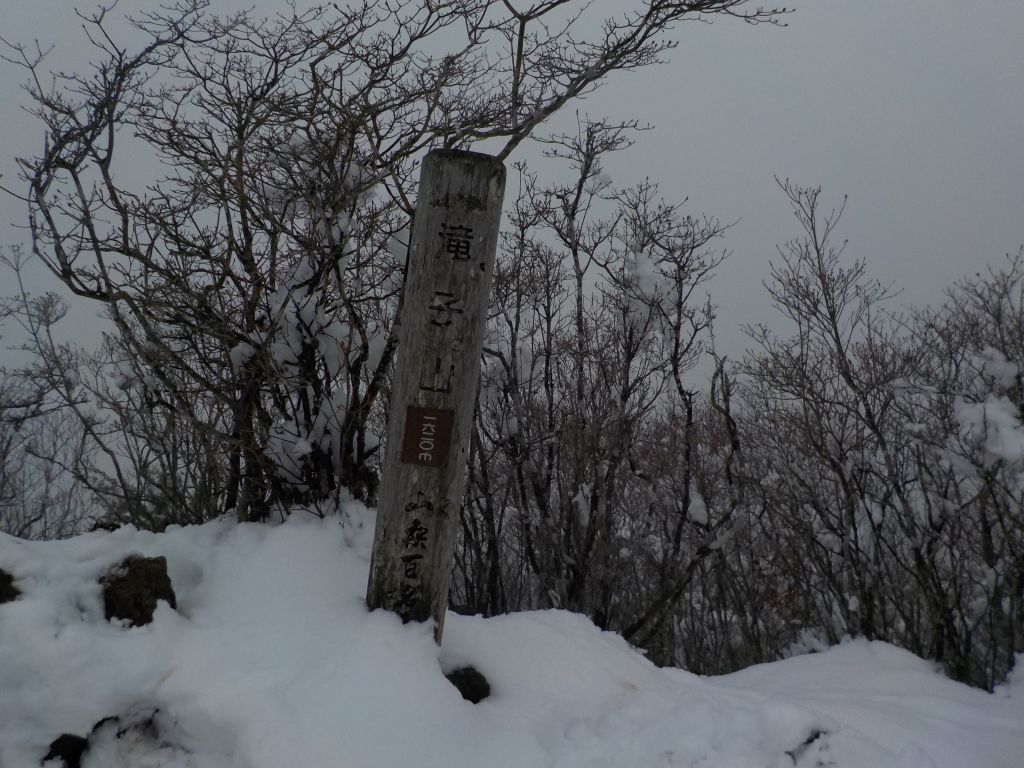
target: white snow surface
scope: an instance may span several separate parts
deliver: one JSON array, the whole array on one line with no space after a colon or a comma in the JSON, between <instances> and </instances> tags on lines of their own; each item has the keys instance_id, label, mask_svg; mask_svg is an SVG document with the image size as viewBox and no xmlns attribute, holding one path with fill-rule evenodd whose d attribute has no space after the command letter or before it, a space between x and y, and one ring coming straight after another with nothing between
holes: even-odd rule
<instances>
[{"instance_id":1,"label":"white snow surface","mask_svg":"<svg viewBox=\"0 0 1024 768\"><path fill-rule=\"evenodd\" d=\"M122 725L155 713L156 737L140 727L118 736L117 722L97 727L82 768L395 768L406 765L421 768L641 768L1021 768L1024 758L1024 675L990 694L945 679L927 662L885 643L860 641L715 678L655 667L617 635L597 630L586 618L562 611L541 611L487 619L448 614L442 650L433 643L431 626L405 625L388 612L367 612L364 602L373 512L352 502L339 517L322 519L302 513L277 526L217 522L154 534L128 528L51 542L28 542L0 534L0 567L14 575L22 597L0 607L0 768L39 766L50 742L63 732L86 736L100 719L119 715ZM149 626L130 628L104 620L98 577L130 553L167 556L179 610L162 603ZM470 663L489 679L493 694L477 706L465 701L441 673Z\"/></svg>"}]
</instances>

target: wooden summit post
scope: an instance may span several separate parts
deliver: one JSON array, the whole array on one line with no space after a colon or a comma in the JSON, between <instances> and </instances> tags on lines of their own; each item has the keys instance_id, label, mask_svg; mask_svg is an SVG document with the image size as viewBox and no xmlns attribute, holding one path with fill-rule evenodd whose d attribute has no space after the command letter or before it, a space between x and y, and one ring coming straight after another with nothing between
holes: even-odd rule
<instances>
[{"instance_id":1,"label":"wooden summit post","mask_svg":"<svg viewBox=\"0 0 1024 768\"><path fill-rule=\"evenodd\" d=\"M378 512L367 593L367 607L391 609L405 621L435 620L435 640L441 642L459 508L466 481L469 443L504 191L505 167L496 157L467 151L434 150L426 155L421 170L418 198L409 247L403 309L400 320L398 355L390 408Z\"/></svg>"}]
</instances>

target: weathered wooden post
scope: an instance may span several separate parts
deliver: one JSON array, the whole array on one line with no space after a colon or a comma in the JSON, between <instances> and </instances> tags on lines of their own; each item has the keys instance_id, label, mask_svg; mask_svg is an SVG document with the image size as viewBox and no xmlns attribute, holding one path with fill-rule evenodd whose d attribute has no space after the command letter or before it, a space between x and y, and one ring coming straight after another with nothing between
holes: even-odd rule
<instances>
[{"instance_id":1,"label":"weathered wooden post","mask_svg":"<svg viewBox=\"0 0 1024 768\"><path fill-rule=\"evenodd\" d=\"M466 151L434 150L424 159L410 244L398 351L367 596L369 609L386 608L406 621L435 619L435 639L441 643L459 505L465 488L469 442L504 191L505 168L495 157Z\"/></svg>"}]
</instances>

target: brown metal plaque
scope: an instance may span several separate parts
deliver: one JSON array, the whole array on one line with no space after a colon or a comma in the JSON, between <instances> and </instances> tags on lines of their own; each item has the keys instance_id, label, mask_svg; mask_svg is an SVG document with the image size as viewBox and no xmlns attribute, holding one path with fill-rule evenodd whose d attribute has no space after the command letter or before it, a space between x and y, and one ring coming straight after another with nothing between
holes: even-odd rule
<instances>
[{"instance_id":1,"label":"brown metal plaque","mask_svg":"<svg viewBox=\"0 0 1024 768\"><path fill-rule=\"evenodd\" d=\"M438 409L409 406L407 410L400 460L404 463L438 467L447 465L449 458L454 411L449 409Z\"/></svg>"}]
</instances>

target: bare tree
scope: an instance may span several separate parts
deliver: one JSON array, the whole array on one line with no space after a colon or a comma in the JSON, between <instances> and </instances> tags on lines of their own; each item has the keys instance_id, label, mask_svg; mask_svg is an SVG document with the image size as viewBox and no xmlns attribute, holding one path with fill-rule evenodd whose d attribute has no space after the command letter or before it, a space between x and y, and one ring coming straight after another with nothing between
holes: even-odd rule
<instances>
[{"instance_id":1,"label":"bare tree","mask_svg":"<svg viewBox=\"0 0 1024 768\"><path fill-rule=\"evenodd\" d=\"M776 583L794 585L795 626L813 630L832 643L847 633L889 640L942 663L952 677L991 689L1006 673L1021 642L1019 601L1021 510L1020 463L1024 458L1020 400L1021 260L1012 260L1009 269L959 284L946 306L905 319L885 310L889 290L868 278L863 259L847 263L834 235L843 209L822 213L819 191L781 183L802 228L802 236L783 247L768 287L776 305L790 320L795 332L787 338L760 328L753 332L762 349L744 364L746 445L755 446L757 475L749 477L749 494L762 505L753 520L767 543Z\"/></svg>"},{"instance_id":2,"label":"bare tree","mask_svg":"<svg viewBox=\"0 0 1024 768\"><path fill-rule=\"evenodd\" d=\"M700 389L686 379L708 346L713 307L696 292L722 257L711 249L725 228L715 220L693 218L661 200L652 183L617 188L602 170L606 154L628 146L634 125L580 120L577 133L547 139L548 159L571 168L569 181L544 184L521 166L521 190L509 218L495 278L493 313L476 421L471 489L464 507L462 537L456 572L456 603L483 612L553 605L589 614L599 626L618 629L666 662L674 658L672 607L724 523L718 507L708 512L696 489L698 456L694 407Z\"/></svg>"},{"instance_id":3,"label":"bare tree","mask_svg":"<svg viewBox=\"0 0 1024 768\"><path fill-rule=\"evenodd\" d=\"M19 276L24 254L18 247L0 255L0 260L18 280L19 294L0 299L0 324L7 322L19 336L29 340L13 346L13 351L22 354L27 362L22 367L0 368L0 531L24 538L55 538L79 533L89 520L92 512L91 498L76 486L76 474L65 470L88 463L93 449L70 406L83 404L71 359L64 351L46 348L43 356L37 357L37 339L52 339L52 328L65 316L64 304L51 292L32 298L22 288Z\"/></svg>"},{"instance_id":4,"label":"bare tree","mask_svg":"<svg viewBox=\"0 0 1024 768\"><path fill-rule=\"evenodd\" d=\"M273 503L324 499L345 486L371 494L374 482L365 465L376 449L374 433L396 344L394 331L401 304L402 235L412 212L412 182L420 155L431 146L465 147L486 140L504 159L545 120L573 99L593 90L609 73L655 64L674 44L668 35L678 22L730 15L752 23L777 22L781 10L750 7L744 0L646 1L585 36L590 14L563 0L547 0L524 7L502 0L371 2L290 10L264 21L244 13L221 19L206 15L206 0L183 0L132 22L149 41L132 53L111 34L108 7L82 17L98 58L91 73L59 75L52 85L44 82L41 53L9 44L8 57L28 68L33 109L47 133L42 154L21 160L35 253L75 295L101 302L113 324L108 347L145 387L145 399L200 435L211 452L202 462L227 462L217 473L215 509L233 509L240 519L262 518ZM121 186L119 168L141 154L156 157L163 173L143 190Z\"/></svg>"}]
</instances>

